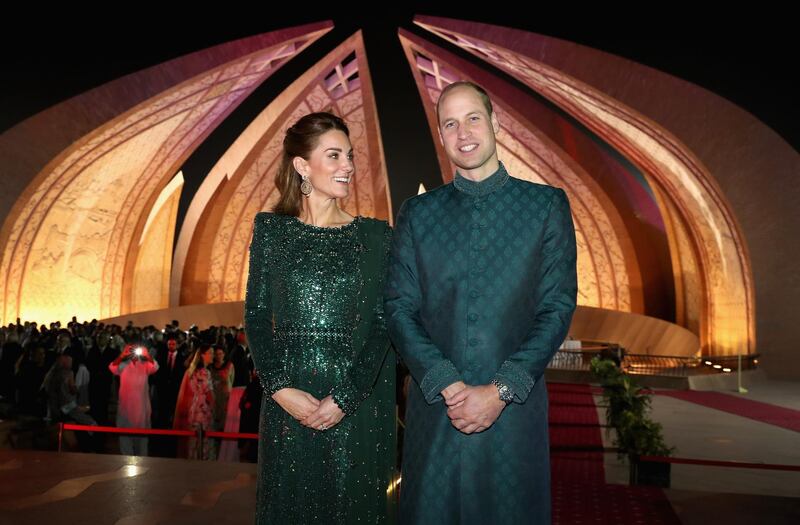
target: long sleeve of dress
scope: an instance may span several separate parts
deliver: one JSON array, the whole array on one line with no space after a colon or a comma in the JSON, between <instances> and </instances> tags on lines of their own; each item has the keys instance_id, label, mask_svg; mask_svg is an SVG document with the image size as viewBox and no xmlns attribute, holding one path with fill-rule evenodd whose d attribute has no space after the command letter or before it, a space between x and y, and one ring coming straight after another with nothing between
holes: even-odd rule
<instances>
[{"instance_id":1,"label":"long sleeve of dress","mask_svg":"<svg viewBox=\"0 0 800 525\"><path fill-rule=\"evenodd\" d=\"M368 336L363 346L356 356L344 380L333 388L331 392L333 399L343 412L347 415L354 413L358 407L370 394L387 353L389 342L384 312L383 295L386 279L386 273L391 242L392 230L386 225L383 234L382 242L376 248L381 250L380 267L373 269L378 280L377 288L380 293L376 294L373 309L373 318Z\"/></svg>"},{"instance_id":2,"label":"long sleeve of dress","mask_svg":"<svg viewBox=\"0 0 800 525\"><path fill-rule=\"evenodd\" d=\"M250 248L249 271L246 290L244 319L245 323L245 330L252 353L255 365L265 391L270 395L283 388L291 386L285 367L275 350L273 343L273 324L272 301L270 289L269 259L270 247L268 214L260 213L255 216L253 236Z\"/></svg>"},{"instance_id":3,"label":"long sleeve of dress","mask_svg":"<svg viewBox=\"0 0 800 525\"><path fill-rule=\"evenodd\" d=\"M461 374L450 360L446 358L433 342L420 320L420 306L422 302L422 291L419 282L413 236L410 223L410 215L406 201L399 212L394 233L385 303L386 313L388 317L388 328L391 339L413 376L418 382L427 402L432 403L442 396L440 392L451 384L462 380Z\"/></svg>"},{"instance_id":4,"label":"long sleeve of dress","mask_svg":"<svg viewBox=\"0 0 800 525\"><path fill-rule=\"evenodd\" d=\"M576 305L577 289L575 232L568 200L564 191L559 189L551 201L549 214L544 233L541 267L536 292L537 306L533 327L517 351L508 357L496 374L495 379L507 385L512 391L517 402L524 402L535 382L541 377L547 365L567 334Z\"/></svg>"}]
</instances>

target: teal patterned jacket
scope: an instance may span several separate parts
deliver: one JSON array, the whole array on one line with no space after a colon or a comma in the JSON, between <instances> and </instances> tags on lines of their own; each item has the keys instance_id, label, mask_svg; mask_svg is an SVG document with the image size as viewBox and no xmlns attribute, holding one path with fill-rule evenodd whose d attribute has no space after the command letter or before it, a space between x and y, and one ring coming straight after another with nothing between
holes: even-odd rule
<instances>
[{"instance_id":1,"label":"teal patterned jacket","mask_svg":"<svg viewBox=\"0 0 800 525\"><path fill-rule=\"evenodd\" d=\"M546 366L566 336L576 304L577 290L575 233L569 203L563 190L510 177L502 164L496 173L476 184L457 173L453 182L405 201L396 220L385 300L389 336L414 378L407 405L402 471L400 522L416 524L461 524L550 523L550 482L546 390L542 377ZM440 391L458 380L474 385L490 383L494 378L509 386L515 398L491 428L468 436L451 426Z\"/></svg>"}]
</instances>

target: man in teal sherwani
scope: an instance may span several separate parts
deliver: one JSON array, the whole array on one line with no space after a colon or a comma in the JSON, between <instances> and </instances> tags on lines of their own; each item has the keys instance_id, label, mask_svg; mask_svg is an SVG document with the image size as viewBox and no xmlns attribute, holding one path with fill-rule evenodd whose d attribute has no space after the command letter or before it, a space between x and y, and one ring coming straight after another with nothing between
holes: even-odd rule
<instances>
[{"instance_id":1,"label":"man in teal sherwani","mask_svg":"<svg viewBox=\"0 0 800 525\"><path fill-rule=\"evenodd\" d=\"M550 480L546 390L542 373L566 336L576 304L577 289L575 232L565 191L510 177L498 159L494 137L500 128L485 90L471 83L459 82L445 88L436 106L441 141L449 157L458 168L453 182L405 201L397 217L385 304L390 336L414 378L407 405L401 485L400 521L407 524L525 524L550 522Z\"/></svg>"}]
</instances>

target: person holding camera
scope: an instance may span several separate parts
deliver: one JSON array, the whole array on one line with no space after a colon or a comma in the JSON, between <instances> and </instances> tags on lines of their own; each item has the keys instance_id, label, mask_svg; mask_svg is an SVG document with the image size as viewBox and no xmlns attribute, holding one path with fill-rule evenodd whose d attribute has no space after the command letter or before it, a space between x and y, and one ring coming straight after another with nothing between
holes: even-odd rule
<instances>
[{"instance_id":1,"label":"person holding camera","mask_svg":"<svg viewBox=\"0 0 800 525\"><path fill-rule=\"evenodd\" d=\"M116 420L117 427L124 428L151 428L151 405L149 391L148 377L158 370L158 364L150 355L148 351L144 346L130 343L125 345L122 352L109 366L110 371L115 375L120 376L119 398ZM144 436L124 436L120 437L120 452L125 455L147 456L148 437Z\"/></svg>"}]
</instances>

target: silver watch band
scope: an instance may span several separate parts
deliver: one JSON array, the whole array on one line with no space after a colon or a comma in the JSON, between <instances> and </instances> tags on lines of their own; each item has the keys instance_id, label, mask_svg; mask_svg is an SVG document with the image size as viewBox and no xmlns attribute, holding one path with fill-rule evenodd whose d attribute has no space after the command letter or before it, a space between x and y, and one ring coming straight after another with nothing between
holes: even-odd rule
<instances>
[{"instance_id":1,"label":"silver watch band","mask_svg":"<svg viewBox=\"0 0 800 525\"><path fill-rule=\"evenodd\" d=\"M506 405L510 404L513 400L514 396L509 387L503 383L494 379L491 382L498 390L499 397L501 401L505 402Z\"/></svg>"}]
</instances>

